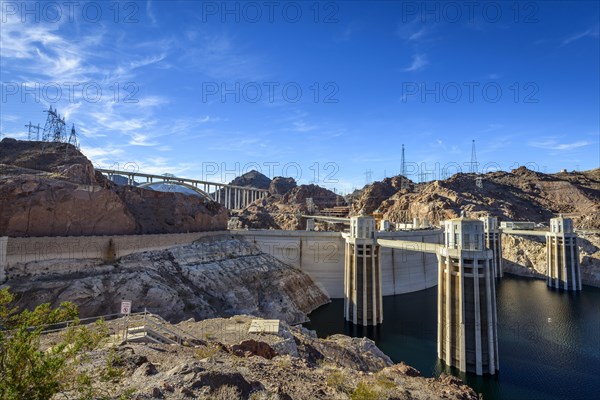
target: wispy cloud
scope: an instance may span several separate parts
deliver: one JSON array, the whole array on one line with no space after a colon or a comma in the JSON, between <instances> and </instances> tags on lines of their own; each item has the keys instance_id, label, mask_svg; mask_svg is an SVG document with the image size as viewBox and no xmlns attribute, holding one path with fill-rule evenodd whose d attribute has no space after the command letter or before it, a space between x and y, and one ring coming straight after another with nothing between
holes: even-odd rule
<instances>
[{"instance_id":1,"label":"wispy cloud","mask_svg":"<svg viewBox=\"0 0 600 400\"><path fill-rule=\"evenodd\" d=\"M587 30L576 33L566 38L562 41L562 45L564 46L581 39L584 38L588 37L597 38L599 37L599 27L597 24L597 26L587 29Z\"/></svg>"},{"instance_id":2,"label":"wispy cloud","mask_svg":"<svg viewBox=\"0 0 600 400\"><path fill-rule=\"evenodd\" d=\"M419 18L414 18L416 19L399 24L396 33L400 38L408 42L416 43L422 41L426 40L431 39L431 35L434 31L434 25L428 25L423 21Z\"/></svg>"},{"instance_id":3,"label":"wispy cloud","mask_svg":"<svg viewBox=\"0 0 600 400\"><path fill-rule=\"evenodd\" d=\"M151 0L147 0L146 5L146 13L148 18L154 26L155 25L157 24L157 20L152 7L152 2Z\"/></svg>"},{"instance_id":4,"label":"wispy cloud","mask_svg":"<svg viewBox=\"0 0 600 400\"><path fill-rule=\"evenodd\" d=\"M560 143L554 139L548 139L543 141L530 141L529 144L530 146L543 149L554 150L566 151L587 146L591 144L591 142L585 141L577 141L569 143Z\"/></svg>"},{"instance_id":5,"label":"wispy cloud","mask_svg":"<svg viewBox=\"0 0 600 400\"><path fill-rule=\"evenodd\" d=\"M411 64L411 65L403 69L403 71L408 72L412 72L420 70L425 67L428 63L428 62L425 55L423 54L416 54L413 56L413 60Z\"/></svg>"}]
</instances>

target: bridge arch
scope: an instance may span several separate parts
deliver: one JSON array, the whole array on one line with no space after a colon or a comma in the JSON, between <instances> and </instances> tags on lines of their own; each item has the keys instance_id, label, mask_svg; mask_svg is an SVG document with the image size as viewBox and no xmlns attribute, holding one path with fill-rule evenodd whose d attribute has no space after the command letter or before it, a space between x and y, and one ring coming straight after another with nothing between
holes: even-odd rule
<instances>
[{"instance_id":1,"label":"bridge arch","mask_svg":"<svg viewBox=\"0 0 600 400\"><path fill-rule=\"evenodd\" d=\"M197 193L202 197L207 199L211 201L215 201L210 194L199 188L189 184L183 182L168 180L164 180L162 181L148 182L138 185L138 187L143 188L150 188L154 185L164 184L168 185L172 185L181 186L192 190Z\"/></svg>"}]
</instances>

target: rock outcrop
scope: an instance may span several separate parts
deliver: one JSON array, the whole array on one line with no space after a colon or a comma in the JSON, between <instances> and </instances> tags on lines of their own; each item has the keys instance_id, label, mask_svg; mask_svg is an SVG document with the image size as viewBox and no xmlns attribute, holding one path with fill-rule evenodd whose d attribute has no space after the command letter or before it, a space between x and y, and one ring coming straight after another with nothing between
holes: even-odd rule
<instances>
[{"instance_id":1,"label":"rock outcrop","mask_svg":"<svg viewBox=\"0 0 600 400\"><path fill-rule=\"evenodd\" d=\"M295 179L290 177L275 177L271 182L269 188L269 193L275 195L283 195L297 186Z\"/></svg>"},{"instance_id":2,"label":"rock outcrop","mask_svg":"<svg viewBox=\"0 0 600 400\"><path fill-rule=\"evenodd\" d=\"M401 176L395 176L397 177L387 178L380 182L375 182L367 186L357 194L356 200L352 202L351 212L356 215L363 213L370 214L379 208L382 202L386 200L404 187L408 187L413 182Z\"/></svg>"},{"instance_id":3,"label":"rock outcrop","mask_svg":"<svg viewBox=\"0 0 600 400\"><path fill-rule=\"evenodd\" d=\"M189 245L179 245L166 250L137 253L126 256L111 264L104 264L100 261L83 274L51 274L38 278L27 277L10 279L6 284L15 292L21 295L20 306L30 308L46 302L56 306L63 301L71 301L78 305L82 316L104 315L116 312L122 299L134 300L134 310L148 309L170 320L180 320L192 317L200 319L234 315L241 313L284 320L294 324L308 320L306 315L319 306L329 302L328 298L304 272L283 263L271 256L262 252L254 245L241 238L229 236L205 237ZM53 269L51 263L47 261L40 267Z\"/></svg>"},{"instance_id":4,"label":"rock outcrop","mask_svg":"<svg viewBox=\"0 0 600 400\"><path fill-rule=\"evenodd\" d=\"M547 261L545 239L528 236L502 235L503 257L503 268L505 272L523 276L546 279L546 263ZM585 285L600 287L600 233L588 233L582 232L578 234L579 255L581 270L582 283Z\"/></svg>"},{"instance_id":5,"label":"rock outcrop","mask_svg":"<svg viewBox=\"0 0 600 400\"><path fill-rule=\"evenodd\" d=\"M191 196L180 193L167 193L129 186L119 186L109 181L100 173L95 171L90 161L73 146L68 144L22 141L5 138L0 143L0 236L64 236L193 232L226 229L228 214L225 208L214 202L195 196Z\"/></svg>"},{"instance_id":6,"label":"rock outcrop","mask_svg":"<svg viewBox=\"0 0 600 400\"><path fill-rule=\"evenodd\" d=\"M125 394L137 399L185 399L190 398L219 400L256 399L288 399L301 400L324 399L444 399L478 400L477 394L457 378L445 375L435 378L423 378L417 370L401 363L395 365L368 339L351 338L340 335L325 339L316 338L315 332L281 323L276 333L247 333L252 318L241 315L226 319L211 319L198 322L185 322L178 324L177 328L199 338L195 347L131 343L115 345L110 351L104 348L92 351L76 365L76 370L90 375L93 390L108 398L117 398ZM106 381L107 369L111 370L113 379L109 385ZM110 329L116 329L122 321L109 322Z\"/></svg>"},{"instance_id":7,"label":"rock outcrop","mask_svg":"<svg viewBox=\"0 0 600 400\"><path fill-rule=\"evenodd\" d=\"M344 198L327 189L312 184L296 186L289 190L283 195L273 194L266 198L260 199L249 205L234 216L230 227L238 229L271 229L302 230L306 228L306 219L300 216L311 212L307 199L312 198L313 211L345 204Z\"/></svg>"},{"instance_id":8,"label":"rock outcrop","mask_svg":"<svg viewBox=\"0 0 600 400\"><path fill-rule=\"evenodd\" d=\"M271 181L268 177L261 173L255 170L252 170L239 176L232 180L229 184L232 185L237 186L252 187L260 189L268 189L271 183Z\"/></svg>"},{"instance_id":9,"label":"rock outcrop","mask_svg":"<svg viewBox=\"0 0 600 400\"><path fill-rule=\"evenodd\" d=\"M488 214L503 220L527 220L547 225L550 218L560 213L566 214L573 219L576 227L588 229L600 229L600 169L583 172L548 174L538 173L522 167L511 172L492 172L480 175L470 174L456 174L448 179L409 186L405 189L398 190L386 200L380 200L386 193L385 188L394 189L393 185L374 184L363 190L360 198L353 207L353 212L358 213L364 209L368 212L377 202L385 218L393 222L410 222L413 218L426 219L435 224L442 220L459 216L463 210L473 217ZM372 192L376 200L369 200Z\"/></svg>"}]
</instances>

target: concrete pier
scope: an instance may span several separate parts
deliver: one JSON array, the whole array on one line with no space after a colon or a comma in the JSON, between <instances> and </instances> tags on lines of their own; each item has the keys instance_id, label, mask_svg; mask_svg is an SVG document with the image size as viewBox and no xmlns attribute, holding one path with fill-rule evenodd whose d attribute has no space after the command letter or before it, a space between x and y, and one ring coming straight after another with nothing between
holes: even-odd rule
<instances>
[{"instance_id":1,"label":"concrete pier","mask_svg":"<svg viewBox=\"0 0 600 400\"><path fill-rule=\"evenodd\" d=\"M496 217L481 217L480 219L484 224L484 232L485 246L493 252L492 264L493 276L500 279L503 275L502 262L502 255L501 232L499 229L498 220Z\"/></svg>"},{"instance_id":2,"label":"concrete pier","mask_svg":"<svg viewBox=\"0 0 600 400\"><path fill-rule=\"evenodd\" d=\"M369 216L351 217L350 232L343 234L346 241L345 252L344 285L344 316L346 320L358 325L376 325L383 322L381 269L379 259L379 247L376 242L375 235L375 219Z\"/></svg>"},{"instance_id":3,"label":"concrete pier","mask_svg":"<svg viewBox=\"0 0 600 400\"><path fill-rule=\"evenodd\" d=\"M550 232L546 232L547 260L547 286L567 290L577 291L582 289L577 239L577 235L573 232L572 219L561 217L550 219Z\"/></svg>"},{"instance_id":4,"label":"concrete pier","mask_svg":"<svg viewBox=\"0 0 600 400\"><path fill-rule=\"evenodd\" d=\"M445 246L440 248L438 256L439 264L438 305L438 357L448 365L455 367L464 372L471 372L478 375L487 374L495 374L499 367L497 341L497 320L494 276L492 266L492 251L486 249L484 237L484 223L478 220L458 218L444 221L445 231Z\"/></svg>"}]
</instances>

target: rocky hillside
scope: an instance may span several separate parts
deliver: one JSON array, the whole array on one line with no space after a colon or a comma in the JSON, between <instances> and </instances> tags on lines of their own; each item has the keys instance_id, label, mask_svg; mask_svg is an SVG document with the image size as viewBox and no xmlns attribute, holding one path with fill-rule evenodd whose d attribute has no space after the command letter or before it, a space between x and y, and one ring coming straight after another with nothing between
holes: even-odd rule
<instances>
[{"instance_id":1,"label":"rocky hillside","mask_svg":"<svg viewBox=\"0 0 600 400\"><path fill-rule=\"evenodd\" d=\"M326 339L318 339L312 331L282 323L278 331L271 333L248 333L252 317L236 316L228 319L210 319L199 322L187 321L179 324L178 328L199 339L191 340L194 346L130 343L106 343L103 348L88 353L76 366L79 373L86 373L97 396L102 398L169 399L201 399L224 400L251 399L293 399L297 400L330 399L449 399L477 400L477 394L457 378L445 375L438 378L425 378L416 370L402 363L396 365L368 339L334 335ZM113 331L123 322L108 323ZM65 398L62 394L54 399Z\"/></svg>"},{"instance_id":2,"label":"rocky hillside","mask_svg":"<svg viewBox=\"0 0 600 400\"><path fill-rule=\"evenodd\" d=\"M68 144L22 141L6 138L0 142L0 236L63 236L190 232L226 229L228 215L227 210L216 203L196 196L190 196L180 193L168 193L128 186L119 186L109 181L100 173L95 171L91 162L73 146Z\"/></svg>"},{"instance_id":3,"label":"rocky hillside","mask_svg":"<svg viewBox=\"0 0 600 400\"><path fill-rule=\"evenodd\" d=\"M306 321L308 313L329 301L328 297L317 287L310 277L298 269L282 263L242 238L227 236L205 238L191 244L176 246L166 250L145 252L128 255L111 264L103 264L100 260L84 274L51 274L38 278L26 277L9 280L6 284L13 291L20 294L20 306L30 308L46 302L56 306L63 301L71 301L78 305L82 316L105 315L118 311L120 301L124 299L134 300L134 310L147 309L161 315L166 319L179 321L191 317L199 319L227 316L243 313L272 318L277 318L293 323ZM60 270L59 266L64 260L54 260L57 266L53 267L52 262L40 262L39 269Z\"/></svg>"},{"instance_id":4,"label":"rocky hillside","mask_svg":"<svg viewBox=\"0 0 600 400\"><path fill-rule=\"evenodd\" d=\"M524 220L547 224L552 217L559 213L572 217L577 228L600 229L600 169L583 172L544 174L521 167L511 172L492 172L480 175L468 174L457 174L446 180L436 181L420 184L409 184L404 190L398 183L401 177L389 178L382 182L377 182L365 188L353 205L353 211L356 215L363 210L370 212L378 208L384 213L384 217L394 222L410 222L413 218L426 219L435 224L442 220L458 216L463 210L473 217L489 214L503 220ZM477 185L476 177L481 177L481 186Z\"/></svg>"},{"instance_id":5,"label":"rocky hillside","mask_svg":"<svg viewBox=\"0 0 600 400\"><path fill-rule=\"evenodd\" d=\"M346 204L344 198L329 190L313 184L296 186L292 178L275 178L271 186L272 194L266 198L257 200L233 217L230 227L240 229L246 228L253 229L272 229L301 230L306 228L306 219L299 216L309 212L308 198L312 198L313 209L317 210Z\"/></svg>"}]
</instances>

